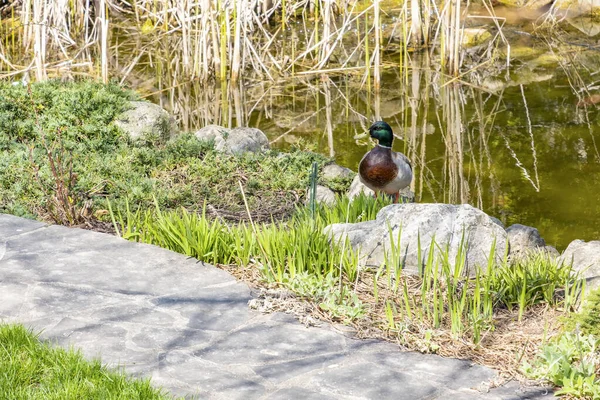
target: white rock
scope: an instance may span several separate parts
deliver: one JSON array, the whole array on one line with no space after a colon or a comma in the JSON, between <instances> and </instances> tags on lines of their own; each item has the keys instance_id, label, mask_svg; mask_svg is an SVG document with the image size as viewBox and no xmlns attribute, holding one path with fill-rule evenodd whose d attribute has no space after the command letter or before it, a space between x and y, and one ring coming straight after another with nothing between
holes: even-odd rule
<instances>
[{"instance_id":1,"label":"white rock","mask_svg":"<svg viewBox=\"0 0 600 400\"><path fill-rule=\"evenodd\" d=\"M156 135L165 140L172 138L177 132L177 127L174 118L165 110L159 106L150 102L136 101L130 102L132 108L124 112L115 119L114 124L127 133L132 139L137 139L146 134Z\"/></svg>"},{"instance_id":2,"label":"white rock","mask_svg":"<svg viewBox=\"0 0 600 400\"><path fill-rule=\"evenodd\" d=\"M507 238L506 231L482 211L469 205L429 204L396 204L385 207L378 214L376 220L352 224L334 224L325 228L325 232L336 240L347 237L354 250L360 250L362 265L379 267L385 259L385 254L390 248L390 228L395 244L399 232L402 232L400 245L406 272L414 274L419 273L418 246L419 238L421 245L421 262L425 262L433 237L439 247L444 248L448 245L450 263L454 263L464 233L468 243L466 254L466 264L469 274L474 275L476 265L486 268L493 242L496 241L494 257L500 260L504 255Z\"/></svg>"},{"instance_id":3,"label":"white rock","mask_svg":"<svg viewBox=\"0 0 600 400\"><path fill-rule=\"evenodd\" d=\"M259 152L268 150L270 147L268 139L264 133L260 130L255 128L241 127L230 129L216 125L208 125L196 132L195 135L199 140L214 140L216 151L232 154L240 154L244 152Z\"/></svg>"}]
</instances>

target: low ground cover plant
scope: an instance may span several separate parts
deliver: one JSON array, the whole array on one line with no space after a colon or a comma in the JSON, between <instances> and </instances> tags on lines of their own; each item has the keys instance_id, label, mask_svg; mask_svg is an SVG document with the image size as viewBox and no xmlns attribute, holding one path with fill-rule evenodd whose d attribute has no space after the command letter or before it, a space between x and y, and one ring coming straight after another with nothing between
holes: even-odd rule
<instances>
[{"instance_id":1,"label":"low ground cover plant","mask_svg":"<svg viewBox=\"0 0 600 400\"><path fill-rule=\"evenodd\" d=\"M210 142L201 142L192 134L183 134L166 143L150 135L139 140L132 140L111 122L128 107L128 100L136 99L136 95L116 85L104 85L85 81L69 83L51 81L27 86L0 83L0 166L0 211L30 218L39 218L66 225L77 225L106 216L106 199L110 199L116 206L152 207L155 201L165 210L183 206L192 209L206 202L211 216L234 221L247 216L238 181L242 184L252 216L256 219L287 217L303 199L312 163L324 164L328 159L315 153L296 151L281 153L274 151L258 154L248 153L239 157L217 153Z\"/></svg>"},{"instance_id":2,"label":"low ground cover plant","mask_svg":"<svg viewBox=\"0 0 600 400\"><path fill-rule=\"evenodd\" d=\"M78 350L71 349L67 350L52 346L48 343L39 340L38 336L21 325L0 324L0 398L7 399L57 400L78 399L103 399L130 400L135 399L160 400L173 399L164 392L150 385L149 379L130 379L121 371L108 369L98 360L86 361Z\"/></svg>"}]
</instances>

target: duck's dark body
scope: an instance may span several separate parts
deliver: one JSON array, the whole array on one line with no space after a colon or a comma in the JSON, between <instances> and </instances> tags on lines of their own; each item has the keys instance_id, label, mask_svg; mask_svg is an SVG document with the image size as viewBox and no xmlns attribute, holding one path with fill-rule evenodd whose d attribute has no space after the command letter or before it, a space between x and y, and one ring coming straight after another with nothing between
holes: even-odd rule
<instances>
[{"instance_id":1,"label":"duck's dark body","mask_svg":"<svg viewBox=\"0 0 600 400\"><path fill-rule=\"evenodd\" d=\"M359 173L362 181L369 187L382 188L386 186L394 180L398 173L398 168L394 161L391 149L381 146L377 146L364 156L359 165Z\"/></svg>"}]
</instances>

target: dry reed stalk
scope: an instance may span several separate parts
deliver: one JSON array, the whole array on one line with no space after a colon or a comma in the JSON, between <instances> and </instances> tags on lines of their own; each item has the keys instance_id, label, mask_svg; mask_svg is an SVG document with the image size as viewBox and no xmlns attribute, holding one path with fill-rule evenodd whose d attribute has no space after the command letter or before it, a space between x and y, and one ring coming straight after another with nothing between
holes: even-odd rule
<instances>
[{"instance_id":1,"label":"dry reed stalk","mask_svg":"<svg viewBox=\"0 0 600 400\"><path fill-rule=\"evenodd\" d=\"M45 80L46 76L45 64L47 39L47 27L46 23L47 19L47 9L43 0L34 0L33 7L33 19L32 21L34 33L34 55L36 78L39 81Z\"/></svg>"},{"instance_id":2,"label":"dry reed stalk","mask_svg":"<svg viewBox=\"0 0 600 400\"><path fill-rule=\"evenodd\" d=\"M242 45L241 41L242 29L242 22L244 17L243 0L234 0L234 11L233 15L235 27L234 37L233 44L233 55L231 65L231 80L234 84L238 81L241 67L241 59Z\"/></svg>"},{"instance_id":3,"label":"dry reed stalk","mask_svg":"<svg viewBox=\"0 0 600 400\"><path fill-rule=\"evenodd\" d=\"M107 83L109 79L108 66L108 48L109 22L107 13L107 9L106 0L100 0L100 15L97 21L100 25L100 29L101 61L101 75L103 83Z\"/></svg>"},{"instance_id":4,"label":"dry reed stalk","mask_svg":"<svg viewBox=\"0 0 600 400\"><path fill-rule=\"evenodd\" d=\"M410 0L411 8L411 23L410 34L412 45L416 48L420 46L423 38L422 31L423 19L422 21L421 5L422 3L418 0Z\"/></svg>"},{"instance_id":5,"label":"dry reed stalk","mask_svg":"<svg viewBox=\"0 0 600 400\"><path fill-rule=\"evenodd\" d=\"M333 130L332 101L331 99L330 82L329 78L323 74L322 79L323 92L325 99L326 123L326 130L328 142L329 152L329 156L333 158L335 155L334 143Z\"/></svg>"},{"instance_id":6,"label":"dry reed stalk","mask_svg":"<svg viewBox=\"0 0 600 400\"><path fill-rule=\"evenodd\" d=\"M376 93L379 92L381 83L380 68L380 50L381 38L380 11L379 0L374 0L374 23L375 39L373 59L374 67L374 88Z\"/></svg>"}]
</instances>

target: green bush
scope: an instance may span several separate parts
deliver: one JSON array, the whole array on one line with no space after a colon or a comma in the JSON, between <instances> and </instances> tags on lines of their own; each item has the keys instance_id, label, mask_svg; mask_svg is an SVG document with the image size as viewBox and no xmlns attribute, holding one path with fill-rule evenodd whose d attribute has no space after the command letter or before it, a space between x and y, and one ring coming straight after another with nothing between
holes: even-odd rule
<instances>
[{"instance_id":1,"label":"green bush","mask_svg":"<svg viewBox=\"0 0 600 400\"><path fill-rule=\"evenodd\" d=\"M255 217L289 216L303 196L308 183L308 175L313 161L321 165L328 160L318 154L305 152L279 153L275 151L258 154L249 153L238 156L216 153L211 142L201 142L192 134L182 134L166 144L148 137L133 141L111 122L128 107L128 101L135 99L135 95L117 86L88 82L65 83L51 81L26 87L0 84L0 152L0 211L20 216L50 219L57 223L74 224L81 222L81 215L89 216L106 208L106 200L110 199L116 207L153 207L154 198L164 210L181 207L196 211L206 202L212 210L229 219L243 218L246 214L238 182L242 182L251 211Z\"/></svg>"}]
</instances>

